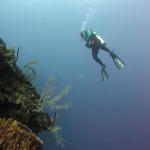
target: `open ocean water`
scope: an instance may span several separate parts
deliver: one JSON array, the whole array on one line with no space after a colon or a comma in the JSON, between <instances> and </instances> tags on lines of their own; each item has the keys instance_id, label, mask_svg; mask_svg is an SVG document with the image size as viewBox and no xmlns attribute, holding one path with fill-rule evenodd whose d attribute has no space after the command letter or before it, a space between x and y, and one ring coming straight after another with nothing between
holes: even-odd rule
<instances>
[{"instance_id":1,"label":"open ocean water","mask_svg":"<svg viewBox=\"0 0 150 150\"><path fill-rule=\"evenodd\" d=\"M150 59L150 0L0 0L0 37L6 42L8 47L21 47L18 64L20 66L33 59L37 59L40 63L36 67L38 77L35 83L39 92L41 92L49 76L53 76L59 80L58 91L67 84L71 85L70 93L62 100L73 104L71 108L66 111L59 112L58 124L62 127L62 134L66 140L65 147L56 146L54 137L49 132L41 132L39 135L44 142L43 150L121 150L150 150ZM85 19L88 26L101 35L107 43L107 46L115 51L126 63L126 67L122 70L118 71L108 53L100 51L99 56L107 66L107 70L111 78L103 82L100 75L101 69L92 58L91 50L84 47L84 43L80 38L80 31Z\"/></svg>"}]
</instances>

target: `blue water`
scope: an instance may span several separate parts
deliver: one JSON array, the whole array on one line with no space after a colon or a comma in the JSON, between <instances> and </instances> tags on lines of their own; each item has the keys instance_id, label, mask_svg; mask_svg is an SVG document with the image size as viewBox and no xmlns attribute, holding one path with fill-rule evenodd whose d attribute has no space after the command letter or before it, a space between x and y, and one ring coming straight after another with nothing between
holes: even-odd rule
<instances>
[{"instance_id":1,"label":"blue water","mask_svg":"<svg viewBox=\"0 0 150 150\"><path fill-rule=\"evenodd\" d=\"M44 150L99 150L150 150L150 72L150 58L150 21L149 17L150 11L150 0L100 0L95 9L95 13L88 24L90 28L101 34L107 43L107 46L113 49L126 63L125 69L121 71L117 70L108 54L102 51L99 55L107 66L110 77L108 81L102 82L100 74L100 68L93 60L91 56L91 50L84 47L84 43L80 39L79 34L82 23L91 5L88 0L63 0L59 1L49 0L0 0L0 35L8 45L8 47L21 47L20 56L18 63L20 66L33 59L38 59L41 63L36 67L38 74L38 78L35 84L40 92L43 89L47 78L51 75L60 80L60 88L67 84L71 84L71 90L64 100L72 103L72 107L67 111L59 113L59 123L63 128L62 133L66 140L65 147L62 148L55 145L55 141L51 134L43 131L39 136L45 141Z\"/></svg>"}]
</instances>

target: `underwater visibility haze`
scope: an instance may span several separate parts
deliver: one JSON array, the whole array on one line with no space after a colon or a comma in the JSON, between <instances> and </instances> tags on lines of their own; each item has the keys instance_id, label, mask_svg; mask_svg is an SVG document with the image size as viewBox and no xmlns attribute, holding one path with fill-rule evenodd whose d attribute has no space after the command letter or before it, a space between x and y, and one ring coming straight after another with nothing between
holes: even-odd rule
<instances>
[{"instance_id":1,"label":"underwater visibility haze","mask_svg":"<svg viewBox=\"0 0 150 150\"><path fill-rule=\"evenodd\" d=\"M17 65L21 66L33 59L39 60L39 64L35 67L38 76L35 84L39 92L42 92L45 83L50 75L59 80L56 89L58 92L68 83L71 87L69 94L61 100L73 103L68 110L59 112L58 123L62 128L62 134L66 140L64 147L56 146L54 137L48 132L43 132L38 135L44 142L43 150L99 150L150 150L150 70L150 58L150 21L149 17L150 11L150 0L75 0L0 0L0 37L6 42L9 47L16 47L20 46L20 54ZM91 50L85 47L80 35L80 31L84 28L91 29L102 36L108 47L124 60L125 66L122 70L118 70L108 53L100 50L99 56L106 66L107 71L109 75L109 79L102 81L101 72L101 67L93 60Z\"/></svg>"}]
</instances>

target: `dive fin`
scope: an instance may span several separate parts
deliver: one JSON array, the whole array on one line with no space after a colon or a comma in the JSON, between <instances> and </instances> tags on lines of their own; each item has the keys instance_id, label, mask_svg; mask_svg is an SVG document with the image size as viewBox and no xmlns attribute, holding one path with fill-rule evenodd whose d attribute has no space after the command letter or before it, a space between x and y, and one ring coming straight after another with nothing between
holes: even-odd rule
<instances>
[{"instance_id":1,"label":"dive fin","mask_svg":"<svg viewBox=\"0 0 150 150\"><path fill-rule=\"evenodd\" d=\"M117 68L120 70L123 68L124 68L125 65L121 59L117 58L112 60L114 61L114 62Z\"/></svg>"},{"instance_id":2,"label":"dive fin","mask_svg":"<svg viewBox=\"0 0 150 150\"><path fill-rule=\"evenodd\" d=\"M110 54L117 68L120 70L123 68L124 68L125 64L122 60L122 59L117 56L114 52L111 52Z\"/></svg>"},{"instance_id":3,"label":"dive fin","mask_svg":"<svg viewBox=\"0 0 150 150\"><path fill-rule=\"evenodd\" d=\"M105 71L105 67L103 67L101 71L101 73L103 81L104 81L109 78L109 76L106 70Z\"/></svg>"}]
</instances>

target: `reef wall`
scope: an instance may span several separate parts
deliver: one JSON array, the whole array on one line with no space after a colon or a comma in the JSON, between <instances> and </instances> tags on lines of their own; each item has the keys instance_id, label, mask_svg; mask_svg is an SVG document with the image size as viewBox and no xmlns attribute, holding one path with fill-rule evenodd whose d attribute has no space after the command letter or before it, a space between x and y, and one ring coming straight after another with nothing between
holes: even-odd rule
<instances>
[{"instance_id":1,"label":"reef wall","mask_svg":"<svg viewBox=\"0 0 150 150\"><path fill-rule=\"evenodd\" d=\"M19 47L17 52L13 49L7 48L5 43L0 38L0 150L30 150L35 149L37 150L41 148L42 142L38 139L34 133L36 133L42 130L46 129L51 126L52 122L48 114L42 111L36 111L37 107L41 105L42 101L39 94L37 93L36 89L32 84L27 75L23 73L23 71L18 67L16 63L18 59L19 53Z\"/></svg>"}]
</instances>

